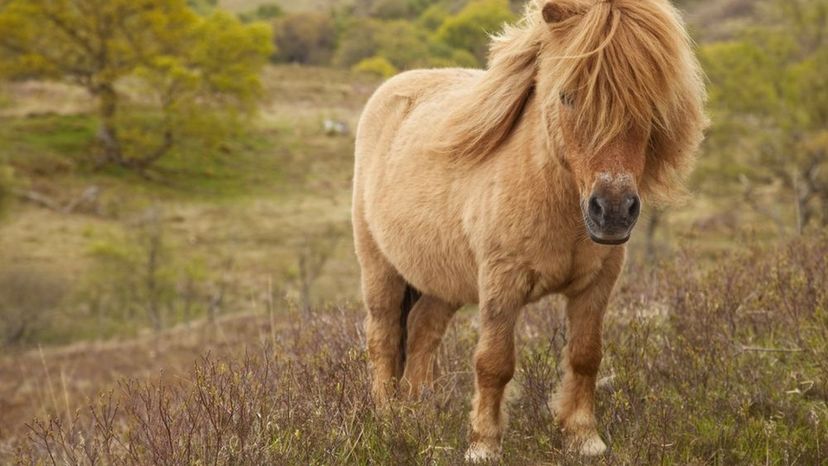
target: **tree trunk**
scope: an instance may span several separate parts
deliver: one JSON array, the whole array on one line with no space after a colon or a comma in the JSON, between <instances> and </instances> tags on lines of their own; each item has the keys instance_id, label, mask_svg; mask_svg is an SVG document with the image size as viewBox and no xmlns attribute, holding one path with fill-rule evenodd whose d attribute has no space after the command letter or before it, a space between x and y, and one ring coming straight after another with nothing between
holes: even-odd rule
<instances>
[{"instance_id":1,"label":"tree trunk","mask_svg":"<svg viewBox=\"0 0 828 466\"><path fill-rule=\"evenodd\" d=\"M123 165L124 163L122 151L118 135L117 126L115 121L118 109L118 97L113 85L109 83L98 86L96 93L99 99L99 116L101 119L99 131L97 136L103 150L103 162L112 164Z\"/></svg>"},{"instance_id":2,"label":"tree trunk","mask_svg":"<svg viewBox=\"0 0 828 466\"><path fill-rule=\"evenodd\" d=\"M306 315L309 314L311 307L311 282L313 279L309 270L308 263L310 253L307 251L303 251L299 257L300 298L301 311Z\"/></svg>"},{"instance_id":3,"label":"tree trunk","mask_svg":"<svg viewBox=\"0 0 828 466\"><path fill-rule=\"evenodd\" d=\"M655 261L657 257L657 250L655 236L662 219L663 211L657 208L651 209L647 225L645 239L645 252L646 260L651 263Z\"/></svg>"}]
</instances>

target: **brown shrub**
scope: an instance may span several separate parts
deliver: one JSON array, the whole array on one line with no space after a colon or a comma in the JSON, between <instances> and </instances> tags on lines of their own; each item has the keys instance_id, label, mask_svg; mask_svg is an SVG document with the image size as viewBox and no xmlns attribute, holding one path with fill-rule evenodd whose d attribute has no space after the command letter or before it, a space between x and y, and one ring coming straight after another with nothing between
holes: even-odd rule
<instances>
[{"instance_id":1,"label":"brown shrub","mask_svg":"<svg viewBox=\"0 0 828 466\"><path fill-rule=\"evenodd\" d=\"M683 464L822 464L828 457L828 419L826 379L828 361L828 237L795 240L773 249L758 248L707 267L687 252L671 264L649 272L633 264L614 301L606 327L606 356L601 373L605 378L598 406L599 423L612 451L603 461L608 464L678 463ZM377 410L371 402L360 310L345 309L290 315L291 326L274 334L270 342L237 359L203 358L187 381L158 384L126 381L119 392L99 399L70 426L57 420L31 423L31 437L18 446L17 461L87 464L460 464L465 443L472 382L469 362L475 337L470 313L462 312L451 326L438 356L443 371L436 389L419 403L397 402L386 411ZM519 338L520 364L510 399L511 427L505 439L503 464L524 464L551 461L562 464L580 464L582 460L563 450L561 437L546 409L546 401L559 376L557 366L559 350L565 343L560 301L554 300L528 308L521 324Z\"/></svg>"}]
</instances>

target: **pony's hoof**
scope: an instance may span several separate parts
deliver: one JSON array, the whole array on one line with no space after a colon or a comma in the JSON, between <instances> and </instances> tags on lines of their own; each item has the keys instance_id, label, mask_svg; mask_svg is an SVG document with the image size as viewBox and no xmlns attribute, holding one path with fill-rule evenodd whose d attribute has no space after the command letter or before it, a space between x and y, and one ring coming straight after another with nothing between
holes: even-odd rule
<instances>
[{"instance_id":1,"label":"pony's hoof","mask_svg":"<svg viewBox=\"0 0 828 466\"><path fill-rule=\"evenodd\" d=\"M583 439L579 439L574 442L573 445L581 455L591 457L603 455L607 450L607 446L596 432Z\"/></svg>"},{"instance_id":2,"label":"pony's hoof","mask_svg":"<svg viewBox=\"0 0 828 466\"><path fill-rule=\"evenodd\" d=\"M494 448L482 442L473 442L467 450L464 457L467 462L472 463L476 463L493 461L498 459L500 455L499 448Z\"/></svg>"}]
</instances>

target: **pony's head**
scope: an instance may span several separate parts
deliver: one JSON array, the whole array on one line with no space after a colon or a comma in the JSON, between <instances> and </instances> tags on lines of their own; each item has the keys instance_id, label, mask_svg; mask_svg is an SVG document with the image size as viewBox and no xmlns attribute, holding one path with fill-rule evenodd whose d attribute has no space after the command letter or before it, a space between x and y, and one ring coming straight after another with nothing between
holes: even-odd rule
<instances>
[{"instance_id":1,"label":"pony's head","mask_svg":"<svg viewBox=\"0 0 828 466\"><path fill-rule=\"evenodd\" d=\"M661 202L682 193L682 177L690 167L707 122L703 112L704 88L699 65L683 22L668 0L532 0L522 21L492 38L488 71L465 93L468 105L457 105L445 118L443 137L434 148L461 160L479 161L485 158L510 136L532 95L541 103L548 151L568 167L579 190L581 207L588 232L597 243L625 243L640 213L641 199Z\"/></svg>"},{"instance_id":2,"label":"pony's head","mask_svg":"<svg viewBox=\"0 0 828 466\"><path fill-rule=\"evenodd\" d=\"M705 122L702 107L704 93L699 68L684 26L674 8L665 0L545 0L537 3L528 13L538 15L538 59L535 82L542 104L552 150L572 174L580 194L582 212L588 233L596 243L619 244L627 241L641 211L641 197L666 197L682 186L676 176L688 166L699 143Z\"/></svg>"}]
</instances>

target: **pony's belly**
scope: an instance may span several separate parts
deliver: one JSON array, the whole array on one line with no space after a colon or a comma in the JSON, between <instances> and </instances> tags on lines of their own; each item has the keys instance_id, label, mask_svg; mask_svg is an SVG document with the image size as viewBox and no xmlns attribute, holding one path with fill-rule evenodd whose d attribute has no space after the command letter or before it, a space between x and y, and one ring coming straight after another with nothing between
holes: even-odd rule
<instances>
[{"instance_id":1,"label":"pony's belly","mask_svg":"<svg viewBox=\"0 0 828 466\"><path fill-rule=\"evenodd\" d=\"M425 254L420 258L419 266L407 268L404 264L397 268L406 281L423 293L434 296L454 304L476 303L478 299L478 292L476 284L476 273L466 269L460 261L452 261L451 258L432 256Z\"/></svg>"},{"instance_id":2,"label":"pony's belly","mask_svg":"<svg viewBox=\"0 0 828 466\"><path fill-rule=\"evenodd\" d=\"M373 236L384 256L407 282L423 293L431 295L452 303L461 304L477 302L477 266L474 257L464 239L459 226L452 228L448 222L441 225L434 223L434 217L427 220L411 214L405 217L384 215L371 226Z\"/></svg>"}]
</instances>

